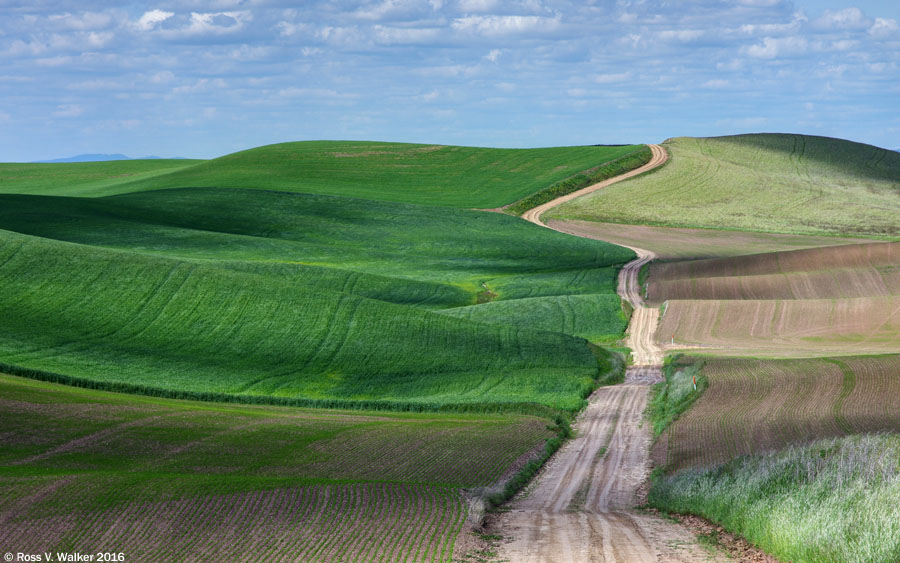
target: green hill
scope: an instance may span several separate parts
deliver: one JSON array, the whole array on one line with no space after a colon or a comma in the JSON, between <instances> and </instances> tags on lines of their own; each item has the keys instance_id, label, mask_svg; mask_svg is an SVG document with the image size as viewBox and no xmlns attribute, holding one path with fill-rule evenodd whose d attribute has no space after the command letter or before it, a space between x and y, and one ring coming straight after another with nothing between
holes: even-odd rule
<instances>
[{"instance_id":1,"label":"green hill","mask_svg":"<svg viewBox=\"0 0 900 563\"><path fill-rule=\"evenodd\" d=\"M151 178L204 162L199 160L171 159L151 159L144 160L110 161L74 163L0 163L0 193L22 193L44 195L99 196L123 191L120 185L136 180Z\"/></svg>"},{"instance_id":2,"label":"green hill","mask_svg":"<svg viewBox=\"0 0 900 563\"><path fill-rule=\"evenodd\" d=\"M345 196L388 201L471 208L491 208L508 204L561 180L639 149L641 145L610 147L587 146L528 149L505 149L351 141L310 141L264 146L205 161L133 161L120 163L0 165L0 192L79 196L107 195L165 188L198 187L249 188Z\"/></svg>"},{"instance_id":3,"label":"green hill","mask_svg":"<svg viewBox=\"0 0 900 563\"><path fill-rule=\"evenodd\" d=\"M156 191L93 199L19 195L0 196L0 266L0 313L6 321L0 329L0 362L97 381L195 393L212 392L319 400L329 405L352 401L413 403L429 407L465 403L539 403L557 408L576 408L595 377L609 367L607 354L600 365L585 340L570 335L564 325L552 332L534 330L526 319L509 318L501 311L470 320L434 313L432 309L473 305L489 284L519 288L533 275L545 294L612 294L615 266L631 259L631 251L604 243L565 236L501 214L282 192L212 188ZM610 327L595 320L591 331L601 334L622 332L617 298L596 301Z\"/></svg>"},{"instance_id":4,"label":"green hill","mask_svg":"<svg viewBox=\"0 0 900 563\"><path fill-rule=\"evenodd\" d=\"M568 203L550 212L545 218L572 219L618 223L747 230L805 234L849 235L900 237L900 154L876 147L842 140L804 135L755 134L712 138L675 138L663 143L671 157L669 163L654 173L621 183Z\"/></svg>"}]
</instances>

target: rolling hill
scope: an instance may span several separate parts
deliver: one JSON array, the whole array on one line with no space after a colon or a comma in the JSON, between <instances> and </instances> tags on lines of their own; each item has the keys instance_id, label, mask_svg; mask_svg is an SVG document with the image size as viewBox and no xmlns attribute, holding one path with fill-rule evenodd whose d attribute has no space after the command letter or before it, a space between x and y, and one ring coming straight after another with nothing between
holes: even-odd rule
<instances>
[{"instance_id":1,"label":"rolling hill","mask_svg":"<svg viewBox=\"0 0 900 563\"><path fill-rule=\"evenodd\" d=\"M20 194L0 194L0 289L7 298L0 305L8 321L0 332L0 361L21 373L49 372L44 378L147 393L254 397L300 404L418 408L547 408L576 409L599 376L617 368L613 356L582 338L614 343L624 329L624 318L615 289L616 270L634 253L605 243L575 239L529 225L507 215L314 193L293 193L289 190L353 191L361 165L384 173L398 157L414 172L383 177L366 195L417 199L415 181L444 182L446 196L481 198L484 185L496 181L494 161L500 153L479 149L449 151L445 162L441 151L381 144L301 143L261 149L201 164L210 182L254 176L285 187L285 191L220 187L147 190L102 197ZM597 315L586 325L569 321L535 326L532 318L509 314L505 303L528 296L529 307L541 300L583 299ZM550 160L573 150L547 150L546 154L512 152L506 181L547 171L547 182L565 170ZM58 183L77 165L45 165L17 178L37 191L65 191ZM73 179L73 193L95 189L131 163L102 163L107 177ZM574 151L585 161L629 148L589 147ZM148 165L149 183L161 183L167 173ZM316 169L346 158L358 164L341 169ZM466 171L461 176L441 181L447 167ZM357 155L334 156L337 148ZM292 172L296 182L283 185Z\"/></svg>"},{"instance_id":2,"label":"rolling hill","mask_svg":"<svg viewBox=\"0 0 900 563\"><path fill-rule=\"evenodd\" d=\"M247 188L342 196L398 202L469 208L491 208L508 204L569 177L640 149L642 145L561 147L533 149L505 149L351 141L309 141L263 146L205 161L135 161L57 165L37 164L0 164L0 192L74 196L99 196L168 188L202 187Z\"/></svg>"},{"instance_id":3,"label":"rolling hill","mask_svg":"<svg viewBox=\"0 0 900 563\"><path fill-rule=\"evenodd\" d=\"M817 235L886 237L900 237L900 154L877 147L830 138L801 135L754 134L708 138L674 138L662 144L671 155L669 163L658 171L611 187L562 206L550 213L546 218L694 228L709 228Z\"/></svg>"}]
</instances>

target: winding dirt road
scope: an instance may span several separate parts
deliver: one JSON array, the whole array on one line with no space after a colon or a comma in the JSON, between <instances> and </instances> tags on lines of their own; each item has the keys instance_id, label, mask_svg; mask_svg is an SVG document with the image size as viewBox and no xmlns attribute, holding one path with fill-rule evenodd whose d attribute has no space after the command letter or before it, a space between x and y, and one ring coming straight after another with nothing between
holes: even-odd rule
<instances>
[{"instance_id":1,"label":"winding dirt road","mask_svg":"<svg viewBox=\"0 0 900 563\"><path fill-rule=\"evenodd\" d=\"M622 268L619 279L619 294L635 307L628 333L628 345L633 351L634 365L627 370L625 384L600 388L589 398L589 404L576 424L576 437L566 443L548 463L531 485L511 503L510 509L500 515L488 526L508 540L499 547L501 559L513 562L620 562L625 563L667 561L680 562L717 561L717 557L699 547L691 533L681 526L632 509L640 503L639 490L649 471L649 430L641 425L650 383L660 380L663 353L653 341L659 311L644 307L637 278L640 268L655 257L650 252L634 248L639 257ZM562 197L528 211L523 217L536 224L547 227L541 220L542 213L564 202L659 166L667 160L667 153L659 145L650 145L654 157L649 163L631 172Z\"/></svg>"}]
</instances>

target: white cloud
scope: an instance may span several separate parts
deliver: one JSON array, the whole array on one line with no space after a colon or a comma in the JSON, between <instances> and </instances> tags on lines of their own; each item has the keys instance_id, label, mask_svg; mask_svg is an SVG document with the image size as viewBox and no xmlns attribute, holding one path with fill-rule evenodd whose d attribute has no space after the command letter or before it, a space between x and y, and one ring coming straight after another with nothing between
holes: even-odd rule
<instances>
[{"instance_id":1,"label":"white cloud","mask_svg":"<svg viewBox=\"0 0 900 563\"><path fill-rule=\"evenodd\" d=\"M213 79L202 78L197 80L192 84L188 84L177 87L171 91L175 94L188 94L200 92L218 88L225 88L227 85L225 81L221 78Z\"/></svg>"},{"instance_id":2,"label":"white cloud","mask_svg":"<svg viewBox=\"0 0 900 563\"><path fill-rule=\"evenodd\" d=\"M892 19L876 18L874 24L868 29L868 33L875 38L887 38L898 34L900 30L900 26L896 20Z\"/></svg>"},{"instance_id":3,"label":"white cloud","mask_svg":"<svg viewBox=\"0 0 900 563\"><path fill-rule=\"evenodd\" d=\"M102 29L108 27L113 21L112 16L106 13L92 12L86 12L76 15L69 13L49 15L48 21L55 26L73 30L81 30L85 31Z\"/></svg>"},{"instance_id":4,"label":"white cloud","mask_svg":"<svg viewBox=\"0 0 900 563\"><path fill-rule=\"evenodd\" d=\"M729 80L721 79L712 79L705 82L702 87L710 89L722 89L727 88L730 84Z\"/></svg>"},{"instance_id":5,"label":"white cloud","mask_svg":"<svg viewBox=\"0 0 900 563\"><path fill-rule=\"evenodd\" d=\"M599 84L607 84L624 82L630 80L632 77L632 73L628 71L629 72L600 74L594 76L593 81Z\"/></svg>"},{"instance_id":6,"label":"white cloud","mask_svg":"<svg viewBox=\"0 0 900 563\"><path fill-rule=\"evenodd\" d=\"M75 104L65 104L61 105L58 105L53 113L54 116L59 117L77 117L83 114L85 110L82 106Z\"/></svg>"},{"instance_id":7,"label":"white cloud","mask_svg":"<svg viewBox=\"0 0 900 563\"><path fill-rule=\"evenodd\" d=\"M377 25L373 29L375 39L378 43L385 44L418 44L432 42L441 37L441 30L438 28L410 28L388 27Z\"/></svg>"},{"instance_id":8,"label":"white cloud","mask_svg":"<svg viewBox=\"0 0 900 563\"><path fill-rule=\"evenodd\" d=\"M157 9L154 9L143 14L134 25L138 30L144 31L148 31L154 28L159 24L174 16L174 12L169 12Z\"/></svg>"},{"instance_id":9,"label":"white cloud","mask_svg":"<svg viewBox=\"0 0 900 563\"><path fill-rule=\"evenodd\" d=\"M167 70L163 71L159 71L150 76L149 81L156 84L163 84L171 82L175 79L175 75L170 71Z\"/></svg>"},{"instance_id":10,"label":"white cloud","mask_svg":"<svg viewBox=\"0 0 900 563\"><path fill-rule=\"evenodd\" d=\"M871 22L858 7L852 7L836 11L826 10L824 14L813 22L814 27L824 29L857 30L868 28Z\"/></svg>"},{"instance_id":11,"label":"white cloud","mask_svg":"<svg viewBox=\"0 0 900 563\"><path fill-rule=\"evenodd\" d=\"M680 29L678 30L666 30L662 31L658 34L659 38L665 41L670 41L689 42L694 41L704 36L705 34L704 30L692 29Z\"/></svg>"},{"instance_id":12,"label":"white cloud","mask_svg":"<svg viewBox=\"0 0 900 563\"><path fill-rule=\"evenodd\" d=\"M771 59L802 54L808 50L809 44L805 38L793 36L795 37L776 38L768 37L764 38L762 44L758 44L742 48L742 52L752 57L756 58Z\"/></svg>"},{"instance_id":13,"label":"white cloud","mask_svg":"<svg viewBox=\"0 0 900 563\"><path fill-rule=\"evenodd\" d=\"M484 57L488 60L492 62L497 62L497 61L502 53L502 50L498 49L493 49L489 51L489 53Z\"/></svg>"},{"instance_id":14,"label":"white cloud","mask_svg":"<svg viewBox=\"0 0 900 563\"><path fill-rule=\"evenodd\" d=\"M459 9L463 12L487 12L492 10L500 3L496 0L460 0L459 5Z\"/></svg>"},{"instance_id":15,"label":"white cloud","mask_svg":"<svg viewBox=\"0 0 900 563\"><path fill-rule=\"evenodd\" d=\"M451 26L454 30L467 33L471 33L488 37L537 32L549 32L560 28L560 21L558 17L553 17L510 15L505 16L495 15L485 16L467 16L454 20Z\"/></svg>"},{"instance_id":16,"label":"white cloud","mask_svg":"<svg viewBox=\"0 0 900 563\"><path fill-rule=\"evenodd\" d=\"M248 11L232 11L230 12L218 12L204 13L192 12L190 15L190 22L185 32L190 35L217 34L231 33L242 29L246 23L252 19L252 14Z\"/></svg>"}]
</instances>

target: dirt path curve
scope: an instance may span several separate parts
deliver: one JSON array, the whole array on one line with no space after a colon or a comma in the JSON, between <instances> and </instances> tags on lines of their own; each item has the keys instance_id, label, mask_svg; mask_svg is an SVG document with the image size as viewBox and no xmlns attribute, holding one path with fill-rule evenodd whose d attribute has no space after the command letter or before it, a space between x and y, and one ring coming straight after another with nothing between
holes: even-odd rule
<instances>
[{"instance_id":1,"label":"dirt path curve","mask_svg":"<svg viewBox=\"0 0 900 563\"><path fill-rule=\"evenodd\" d=\"M507 539L499 547L500 559L516 563L547 562L679 562L716 561L723 560L699 547L693 536L685 527L633 510L640 503L639 490L649 471L649 431L642 423L649 390L648 384L659 380L663 353L653 342L658 310L643 307L638 280L639 269L654 257L652 253L634 248L639 257L622 268L619 279L619 294L636 308L628 330L628 343L634 352L635 364L627 371L625 384L600 388L589 398L589 404L576 423L576 437L566 443L548 463L531 485L511 503L510 509L489 522L488 527ZM661 165L668 157L659 145L650 145L654 156L650 163L632 172L600 183L530 210L522 217L543 227L540 214L561 203Z\"/></svg>"}]
</instances>

